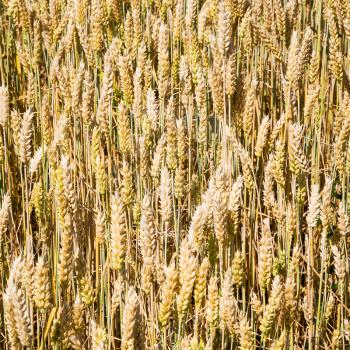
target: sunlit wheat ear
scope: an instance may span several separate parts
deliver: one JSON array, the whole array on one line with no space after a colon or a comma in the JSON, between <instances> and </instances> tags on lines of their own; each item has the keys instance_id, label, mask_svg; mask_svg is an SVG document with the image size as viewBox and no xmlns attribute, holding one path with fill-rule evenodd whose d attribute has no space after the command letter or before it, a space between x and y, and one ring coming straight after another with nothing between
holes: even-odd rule
<instances>
[{"instance_id":1,"label":"sunlit wheat ear","mask_svg":"<svg viewBox=\"0 0 350 350\"><path fill-rule=\"evenodd\" d=\"M178 140L177 144L178 164L179 167L184 168L186 164L188 152L187 147L188 143L184 119L180 119L176 120L177 134L177 140Z\"/></svg>"},{"instance_id":2,"label":"sunlit wheat ear","mask_svg":"<svg viewBox=\"0 0 350 350\"><path fill-rule=\"evenodd\" d=\"M344 281L346 273L344 261L344 259L342 255L337 246L333 245L332 247L332 251L334 260L334 266L336 275L338 279L339 287L338 286L339 294L342 295L343 293L344 285Z\"/></svg>"},{"instance_id":3,"label":"sunlit wheat ear","mask_svg":"<svg viewBox=\"0 0 350 350\"><path fill-rule=\"evenodd\" d=\"M215 178L215 191L216 191L214 199L214 228L216 237L220 246L223 246L225 240L227 235L227 226L228 204L228 196L229 190L228 185L229 181L229 177L227 173L223 168L220 168Z\"/></svg>"},{"instance_id":4,"label":"sunlit wheat ear","mask_svg":"<svg viewBox=\"0 0 350 350\"><path fill-rule=\"evenodd\" d=\"M29 110L28 110L24 113L21 128L21 129L19 137L19 151L20 159L22 163L26 163L30 161L32 149L32 136L33 132L32 125L33 113Z\"/></svg>"},{"instance_id":5,"label":"sunlit wheat ear","mask_svg":"<svg viewBox=\"0 0 350 350\"><path fill-rule=\"evenodd\" d=\"M229 215L230 215L234 229L235 233L237 232L239 223L240 223L241 200L241 194L243 186L243 180L242 176L239 176L233 184L231 190L229 197L228 204Z\"/></svg>"},{"instance_id":6,"label":"sunlit wheat ear","mask_svg":"<svg viewBox=\"0 0 350 350\"><path fill-rule=\"evenodd\" d=\"M206 108L206 82L202 70L198 70L198 83L195 89L195 96L197 107L199 111L199 121L198 138L198 142L204 146L207 140L207 134L208 118Z\"/></svg>"},{"instance_id":7,"label":"sunlit wheat ear","mask_svg":"<svg viewBox=\"0 0 350 350\"><path fill-rule=\"evenodd\" d=\"M106 229L105 225L106 223L106 219L104 214L99 208L95 219L96 233L96 243L99 244L103 244L105 240L106 236Z\"/></svg>"},{"instance_id":8,"label":"sunlit wheat ear","mask_svg":"<svg viewBox=\"0 0 350 350\"><path fill-rule=\"evenodd\" d=\"M0 241L4 241L5 235L9 227L10 221L11 209L11 199L9 195L10 194L5 194L3 198L0 213Z\"/></svg>"},{"instance_id":9,"label":"sunlit wheat ear","mask_svg":"<svg viewBox=\"0 0 350 350\"><path fill-rule=\"evenodd\" d=\"M181 245L179 261L179 270L180 274L179 278L180 282L180 290L177 297L177 306L178 316L181 321L184 317L186 312L189 306L191 294L193 289L194 284L196 275L197 261L191 249L190 243L186 240L184 240Z\"/></svg>"},{"instance_id":10,"label":"sunlit wheat ear","mask_svg":"<svg viewBox=\"0 0 350 350\"><path fill-rule=\"evenodd\" d=\"M112 197L111 210L111 235L110 239L111 253L111 268L114 269L119 270L123 267L126 247L126 236L127 232L126 221L126 217L122 201L118 193L117 193Z\"/></svg>"},{"instance_id":11,"label":"sunlit wheat ear","mask_svg":"<svg viewBox=\"0 0 350 350\"><path fill-rule=\"evenodd\" d=\"M236 64L237 66L236 53L237 52L233 52L229 57L227 61L225 76L225 90L227 95L231 97L234 93L236 88L237 79Z\"/></svg>"},{"instance_id":12,"label":"sunlit wheat ear","mask_svg":"<svg viewBox=\"0 0 350 350\"><path fill-rule=\"evenodd\" d=\"M122 176L122 180L120 192L123 202L126 207L130 207L133 201L134 191L133 181L132 170L128 162L124 161L123 162L122 167L120 171Z\"/></svg>"},{"instance_id":13,"label":"sunlit wheat ear","mask_svg":"<svg viewBox=\"0 0 350 350\"><path fill-rule=\"evenodd\" d=\"M143 274L142 281L143 289L148 293L150 290L151 286L154 276L154 270L156 242L156 231L154 223L154 218L153 211L151 207L150 197L147 193L143 199L142 206L142 210L140 226L140 244L141 252L143 260Z\"/></svg>"},{"instance_id":14,"label":"sunlit wheat ear","mask_svg":"<svg viewBox=\"0 0 350 350\"><path fill-rule=\"evenodd\" d=\"M341 338L341 334L339 329L335 328L332 333L332 336L330 344L331 347L335 348L339 346L339 343Z\"/></svg>"},{"instance_id":15,"label":"sunlit wheat ear","mask_svg":"<svg viewBox=\"0 0 350 350\"><path fill-rule=\"evenodd\" d=\"M35 267L35 272L34 281L35 285L34 290L34 299L37 306L40 310L45 310L49 308L51 299L50 280L49 270L47 266L47 262L46 262L44 257L40 256Z\"/></svg>"},{"instance_id":16,"label":"sunlit wheat ear","mask_svg":"<svg viewBox=\"0 0 350 350\"><path fill-rule=\"evenodd\" d=\"M84 76L83 87L81 107L82 119L86 126L90 126L93 120L93 113L94 85L91 76L87 70L86 69Z\"/></svg>"},{"instance_id":17,"label":"sunlit wheat ear","mask_svg":"<svg viewBox=\"0 0 350 350\"><path fill-rule=\"evenodd\" d=\"M14 293L13 288L8 286L5 293L3 295L4 312L5 322L6 327L8 334L8 339L10 344L14 349L18 347L19 346L19 342L17 333L16 328L16 321L14 316L14 312L13 305L11 297Z\"/></svg>"},{"instance_id":18,"label":"sunlit wheat ear","mask_svg":"<svg viewBox=\"0 0 350 350\"><path fill-rule=\"evenodd\" d=\"M106 165L106 161L104 157L105 156L98 156L97 155L95 165L96 163L96 171L95 175L96 181L96 191L102 195L106 194L107 188L107 184Z\"/></svg>"},{"instance_id":19,"label":"sunlit wheat ear","mask_svg":"<svg viewBox=\"0 0 350 350\"><path fill-rule=\"evenodd\" d=\"M101 140L101 136L99 128L95 126L93 129L92 133L91 142L91 147L90 152L91 156L90 162L91 160L92 169L95 173L96 169L96 159L100 154Z\"/></svg>"},{"instance_id":20,"label":"sunlit wheat ear","mask_svg":"<svg viewBox=\"0 0 350 350\"><path fill-rule=\"evenodd\" d=\"M163 98L166 93L168 81L167 80L169 69L168 36L168 29L165 23L161 23L159 30L158 53L159 72L158 75L158 88L160 93L160 97Z\"/></svg>"},{"instance_id":21,"label":"sunlit wheat ear","mask_svg":"<svg viewBox=\"0 0 350 350\"><path fill-rule=\"evenodd\" d=\"M210 266L208 258L204 258L200 265L199 265L196 273L194 290L195 308L196 313L198 314L202 306L203 301L205 296L207 280L207 277Z\"/></svg>"},{"instance_id":22,"label":"sunlit wheat ear","mask_svg":"<svg viewBox=\"0 0 350 350\"><path fill-rule=\"evenodd\" d=\"M318 218L320 214L320 209L321 205L320 198L319 190L319 186L318 184L314 184L311 189L311 192L309 202L309 208L307 218L308 228L311 229L315 227L317 223Z\"/></svg>"},{"instance_id":23,"label":"sunlit wheat ear","mask_svg":"<svg viewBox=\"0 0 350 350\"><path fill-rule=\"evenodd\" d=\"M281 334L278 339L273 342L271 349L274 350L281 350L285 348L287 340L287 335L285 329Z\"/></svg>"},{"instance_id":24,"label":"sunlit wheat ear","mask_svg":"<svg viewBox=\"0 0 350 350\"><path fill-rule=\"evenodd\" d=\"M325 181L324 187L321 193L320 218L323 226L326 228L330 225L333 219L334 213L333 214L332 199L332 193L333 181L330 177L326 176Z\"/></svg>"},{"instance_id":25,"label":"sunlit wheat ear","mask_svg":"<svg viewBox=\"0 0 350 350\"><path fill-rule=\"evenodd\" d=\"M239 155L241 163L243 175L244 183L245 187L249 190L252 190L254 185L254 181L252 171L252 163L247 151L241 148L239 148Z\"/></svg>"},{"instance_id":26,"label":"sunlit wheat ear","mask_svg":"<svg viewBox=\"0 0 350 350\"><path fill-rule=\"evenodd\" d=\"M252 27L255 34L259 37L262 42L271 52L276 58L276 59L281 60L281 54L279 50L273 41L273 40L265 28L257 26L257 24L253 21L250 23Z\"/></svg>"},{"instance_id":27,"label":"sunlit wheat ear","mask_svg":"<svg viewBox=\"0 0 350 350\"><path fill-rule=\"evenodd\" d=\"M185 165L183 164L179 164L181 165L178 165L175 171L174 186L174 193L175 197L179 200L183 200L188 192L187 183L187 170Z\"/></svg>"},{"instance_id":28,"label":"sunlit wheat ear","mask_svg":"<svg viewBox=\"0 0 350 350\"><path fill-rule=\"evenodd\" d=\"M81 94L83 79L84 77L85 67L83 62L80 62L79 67L74 73L75 77L72 78L73 82L71 84L71 89L72 109L74 114L79 115L80 115L81 111L81 100L82 94Z\"/></svg>"},{"instance_id":29,"label":"sunlit wheat ear","mask_svg":"<svg viewBox=\"0 0 350 350\"><path fill-rule=\"evenodd\" d=\"M253 331L249 323L244 315L240 315L239 326L239 331L238 329L239 334L240 348L242 350L252 350L254 345L253 339L254 339L253 335Z\"/></svg>"},{"instance_id":30,"label":"sunlit wheat ear","mask_svg":"<svg viewBox=\"0 0 350 350\"><path fill-rule=\"evenodd\" d=\"M165 327L168 325L171 313L173 306L174 301L175 303L177 289L178 285L178 272L174 262L174 260L168 268L166 272L167 276L165 281L162 287L162 295L159 312L159 320L162 326Z\"/></svg>"},{"instance_id":31,"label":"sunlit wheat ear","mask_svg":"<svg viewBox=\"0 0 350 350\"><path fill-rule=\"evenodd\" d=\"M96 116L96 120L99 126L102 133L108 133L108 113L109 103L111 98L111 94L113 93L112 87L113 83L113 73L111 65L108 62L104 68L104 72L101 90L101 94L100 99L98 103L98 107Z\"/></svg>"},{"instance_id":32,"label":"sunlit wheat ear","mask_svg":"<svg viewBox=\"0 0 350 350\"><path fill-rule=\"evenodd\" d=\"M60 258L59 273L60 283L65 287L68 283L71 276L73 259L73 242L72 219L70 215L66 214L64 218L64 221L61 227L61 239Z\"/></svg>"},{"instance_id":33,"label":"sunlit wheat ear","mask_svg":"<svg viewBox=\"0 0 350 350\"><path fill-rule=\"evenodd\" d=\"M273 238L272 234L270 230L269 220L265 219L263 223L262 230L262 234L259 243L259 248L258 252L259 256L258 269L258 274L259 284L262 289L267 288L271 280L271 276L273 256Z\"/></svg>"},{"instance_id":34,"label":"sunlit wheat ear","mask_svg":"<svg viewBox=\"0 0 350 350\"><path fill-rule=\"evenodd\" d=\"M33 302L34 298L34 281L35 283L34 277L35 269L34 260L34 256L32 252L28 251L26 254L24 261L24 268L23 268L21 281L29 299Z\"/></svg>"},{"instance_id":35,"label":"sunlit wheat ear","mask_svg":"<svg viewBox=\"0 0 350 350\"><path fill-rule=\"evenodd\" d=\"M46 147L41 147L37 149L30 161L29 172L32 174L38 171L39 167L42 163L43 157L47 156L46 155Z\"/></svg>"},{"instance_id":36,"label":"sunlit wheat ear","mask_svg":"<svg viewBox=\"0 0 350 350\"><path fill-rule=\"evenodd\" d=\"M215 114L218 119L221 120L223 119L224 110L223 99L223 88L222 75L220 75L220 72L219 67L214 66L209 72L209 84L211 88Z\"/></svg>"},{"instance_id":37,"label":"sunlit wheat ear","mask_svg":"<svg viewBox=\"0 0 350 350\"><path fill-rule=\"evenodd\" d=\"M296 296L297 288L296 282L294 276L289 276L286 281L285 284L285 288L284 292L285 298L285 302L284 306L287 313L287 318L288 322L293 322L293 319L295 315L295 313L297 309L297 300Z\"/></svg>"},{"instance_id":38,"label":"sunlit wheat ear","mask_svg":"<svg viewBox=\"0 0 350 350\"><path fill-rule=\"evenodd\" d=\"M281 1L276 1L278 2L274 3L274 10L277 18L276 22L277 26L277 31L279 35L278 35L280 40L285 41L286 39L286 16L283 2Z\"/></svg>"},{"instance_id":39,"label":"sunlit wheat ear","mask_svg":"<svg viewBox=\"0 0 350 350\"><path fill-rule=\"evenodd\" d=\"M169 172L167 168L163 168L161 172L160 191L159 189L160 195L160 203L161 207L160 209L162 220L165 224L166 225L168 225L171 217L172 211L171 194L172 196L171 185L171 180Z\"/></svg>"},{"instance_id":40,"label":"sunlit wheat ear","mask_svg":"<svg viewBox=\"0 0 350 350\"><path fill-rule=\"evenodd\" d=\"M275 150L276 148L274 159L273 157L273 162L271 171L273 176L275 180L280 186L284 186L285 182L284 167L285 169L285 145L282 141L278 140L276 142Z\"/></svg>"},{"instance_id":41,"label":"sunlit wheat ear","mask_svg":"<svg viewBox=\"0 0 350 350\"><path fill-rule=\"evenodd\" d=\"M238 34L243 46L243 52L248 53L252 46L253 42L252 38L254 38L251 25L252 14L252 10L248 9L244 14L244 15L241 21L241 25L239 29Z\"/></svg>"},{"instance_id":42,"label":"sunlit wheat ear","mask_svg":"<svg viewBox=\"0 0 350 350\"><path fill-rule=\"evenodd\" d=\"M295 88L295 79L296 77L295 70L298 69L297 65L298 59L298 55L300 50L300 46L298 38L298 33L294 30L291 34L289 47L287 59L286 80L283 86L284 99L289 103L290 101L290 97L291 89Z\"/></svg>"},{"instance_id":43,"label":"sunlit wheat ear","mask_svg":"<svg viewBox=\"0 0 350 350\"><path fill-rule=\"evenodd\" d=\"M9 117L9 96L7 87L4 86L0 86L0 125L4 127L6 124Z\"/></svg>"},{"instance_id":44,"label":"sunlit wheat ear","mask_svg":"<svg viewBox=\"0 0 350 350\"><path fill-rule=\"evenodd\" d=\"M335 304L335 299L333 293L330 293L330 294L327 300L325 307L324 319L326 324L328 323L330 319L333 315L334 308Z\"/></svg>"},{"instance_id":45,"label":"sunlit wheat ear","mask_svg":"<svg viewBox=\"0 0 350 350\"><path fill-rule=\"evenodd\" d=\"M220 321L221 319L220 326L222 330L227 328L230 334L233 335L235 334L235 322L237 321L236 316L237 318L236 312L237 314L236 302L233 295L234 293L233 289L232 276L232 272L231 267L225 271L224 278L221 289L221 294L219 304Z\"/></svg>"},{"instance_id":46,"label":"sunlit wheat ear","mask_svg":"<svg viewBox=\"0 0 350 350\"><path fill-rule=\"evenodd\" d=\"M77 213L77 204L76 195L72 178L72 170L70 166L69 165L69 160L67 156L62 156L61 161L62 171L63 181L64 191L64 195L68 203L70 212L75 216Z\"/></svg>"},{"instance_id":47,"label":"sunlit wheat ear","mask_svg":"<svg viewBox=\"0 0 350 350\"><path fill-rule=\"evenodd\" d=\"M244 282L245 273L244 272L244 258L242 255L241 250L240 252L239 250L235 252L232 263L232 281L235 286L238 287L242 286Z\"/></svg>"},{"instance_id":48,"label":"sunlit wheat ear","mask_svg":"<svg viewBox=\"0 0 350 350\"><path fill-rule=\"evenodd\" d=\"M7 289L7 296L9 299L9 307L11 311L11 306L12 304L13 319L14 319L17 336L19 341L22 346L29 346L31 342L32 333L31 332L29 310L26 301L25 291L21 288L23 288L19 280L21 271L21 263L18 259L13 263L10 275L9 283Z\"/></svg>"},{"instance_id":49,"label":"sunlit wheat ear","mask_svg":"<svg viewBox=\"0 0 350 350\"><path fill-rule=\"evenodd\" d=\"M11 110L10 117L10 127L14 144L14 148L16 155L19 155L19 142L21 126L21 121L22 119L19 112L16 110Z\"/></svg>"},{"instance_id":50,"label":"sunlit wheat ear","mask_svg":"<svg viewBox=\"0 0 350 350\"><path fill-rule=\"evenodd\" d=\"M296 89L299 85L307 64L309 62L311 55L312 43L313 33L310 27L307 27L304 34L303 40L299 48L295 53L294 50L292 56L288 56L291 58L291 62L287 62L295 66L289 66L291 67L289 80L291 83L293 89ZM295 47L292 48L295 49Z\"/></svg>"},{"instance_id":51,"label":"sunlit wheat ear","mask_svg":"<svg viewBox=\"0 0 350 350\"><path fill-rule=\"evenodd\" d=\"M166 160L169 170L175 170L177 161L177 150L176 123L174 113L175 113L174 108L174 104L173 100L170 100L167 108L168 108L166 120Z\"/></svg>"},{"instance_id":52,"label":"sunlit wheat ear","mask_svg":"<svg viewBox=\"0 0 350 350\"><path fill-rule=\"evenodd\" d=\"M320 67L320 60L318 56L318 54L316 50L313 50L311 56L309 69L308 76L311 83L315 83L316 79L317 79Z\"/></svg>"},{"instance_id":53,"label":"sunlit wheat ear","mask_svg":"<svg viewBox=\"0 0 350 350\"><path fill-rule=\"evenodd\" d=\"M126 55L120 55L119 58L118 64L120 72L121 80L121 85L124 98L125 102L128 104L132 105L133 99L133 90L132 71L131 64Z\"/></svg>"},{"instance_id":54,"label":"sunlit wheat ear","mask_svg":"<svg viewBox=\"0 0 350 350\"><path fill-rule=\"evenodd\" d=\"M345 208L345 206L343 202L340 202L339 207L337 212L338 220L338 228L342 236L347 237L349 233L349 217L347 212Z\"/></svg>"},{"instance_id":55,"label":"sunlit wheat ear","mask_svg":"<svg viewBox=\"0 0 350 350\"><path fill-rule=\"evenodd\" d=\"M125 18L124 27L124 37L125 45L128 49L128 51L132 51L133 41L133 27L131 11L128 11L126 14Z\"/></svg>"},{"instance_id":56,"label":"sunlit wheat ear","mask_svg":"<svg viewBox=\"0 0 350 350\"><path fill-rule=\"evenodd\" d=\"M268 211L272 215L277 219L279 219L278 207L277 204L274 193L273 170L274 160L273 155L270 155L269 159L266 165L265 172L263 187L263 201L265 206Z\"/></svg>"},{"instance_id":57,"label":"sunlit wheat ear","mask_svg":"<svg viewBox=\"0 0 350 350\"><path fill-rule=\"evenodd\" d=\"M59 223L63 225L65 216L68 211L68 203L67 199L65 195L64 187L64 183L63 170L62 166L59 166L55 171L55 178L54 176L55 184L55 203L57 207L57 215Z\"/></svg>"},{"instance_id":58,"label":"sunlit wheat ear","mask_svg":"<svg viewBox=\"0 0 350 350\"><path fill-rule=\"evenodd\" d=\"M298 2L296 1L290 1L286 6L286 16L287 16L291 26L292 27L294 26L297 19L298 13Z\"/></svg>"},{"instance_id":59,"label":"sunlit wheat ear","mask_svg":"<svg viewBox=\"0 0 350 350\"><path fill-rule=\"evenodd\" d=\"M182 349L189 350L191 349L193 341L192 337L189 335L185 335L181 340L180 345Z\"/></svg>"},{"instance_id":60,"label":"sunlit wheat ear","mask_svg":"<svg viewBox=\"0 0 350 350\"><path fill-rule=\"evenodd\" d=\"M269 140L269 148L271 149L273 145L274 142L279 138L282 131L286 123L286 115L285 113L280 116L280 117L273 126L273 128L272 128ZM282 141L285 145L285 141L283 139Z\"/></svg>"},{"instance_id":61,"label":"sunlit wheat ear","mask_svg":"<svg viewBox=\"0 0 350 350\"><path fill-rule=\"evenodd\" d=\"M210 211L207 205L204 203L197 207L192 217L189 229L188 240L198 248L199 248L206 243L208 238L205 230L205 226L209 215L211 215Z\"/></svg>"},{"instance_id":62,"label":"sunlit wheat ear","mask_svg":"<svg viewBox=\"0 0 350 350\"><path fill-rule=\"evenodd\" d=\"M138 297L133 287L131 287L126 295L126 299L123 314L122 322L122 326L121 331L122 329L121 349L125 350L129 349L133 349L135 345L135 338L137 330L135 326L136 326L138 309Z\"/></svg>"},{"instance_id":63,"label":"sunlit wheat ear","mask_svg":"<svg viewBox=\"0 0 350 350\"><path fill-rule=\"evenodd\" d=\"M342 56L337 26L333 9L331 7L327 7L326 14L327 21L329 26L329 46L330 48L329 53L330 59L329 61L330 65L330 69L332 73L336 79L341 80L343 77Z\"/></svg>"},{"instance_id":64,"label":"sunlit wheat ear","mask_svg":"<svg viewBox=\"0 0 350 350\"><path fill-rule=\"evenodd\" d=\"M219 4L218 13L218 28L217 43L219 50L220 55L223 59L226 55L228 51L230 43L231 31L232 29L230 25L230 15L228 11L228 8L225 7L224 2L220 2Z\"/></svg>"},{"instance_id":65,"label":"sunlit wheat ear","mask_svg":"<svg viewBox=\"0 0 350 350\"><path fill-rule=\"evenodd\" d=\"M75 332L79 333L85 325L83 320L85 308L84 305L81 300L79 295L77 295L75 299L74 303L72 307L72 324L74 328Z\"/></svg>"},{"instance_id":66,"label":"sunlit wheat ear","mask_svg":"<svg viewBox=\"0 0 350 350\"><path fill-rule=\"evenodd\" d=\"M308 161L305 154L303 150L302 140L303 134L303 129L301 125L297 124L292 124L290 131L290 143L289 150L290 170L297 175L303 172L307 172L309 168L308 167Z\"/></svg>"},{"instance_id":67,"label":"sunlit wheat ear","mask_svg":"<svg viewBox=\"0 0 350 350\"><path fill-rule=\"evenodd\" d=\"M251 300L250 302L252 310L255 312L259 319L260 319L263 311L263 307L261 301L257 295L253 292L251 295Z\"/></svg>"},{"instance_id":68,"label":"sunlit wheat ear","mask_svg":"<svg viewBox=\"0 0 350 350\"><path fill-rule=\"evenodd\" d=\"M208 295L206 303L206 320L208 325L211 330L211 332L214 332L218 324L219 314L219 304L218 285L218 281L217 277L213 276L210 279L208 287Z\"/></svg>"},{"instance_id":69,"label":"sunlit wheat ear","mask_svg":"<svg viewBox=\"0 0 350 350\"><path fill-rule=\"evenodd\" d=\"M164 157L165 151L165 136L164 133L160 139L159 139L153 154L153 160L151 165L151 169L150 171L154 184L157 185L159 184L159 181L161 166L162 161Z\"/></svg>"},{"instance_id":70,"label":"sunlit wheat ear","mask_svg":"<svg viewBox=\"0 0 350 350\"><path fill-rule=\"evenodd\" d=\"M123 291L124 287L121 275L119 275L117 279L114 281L113 288L113 292L111 297L112 309L112 313L114 316L118 308L121 304L121 298Z\"/></svg>"},{"instance_id":71,"label":"sunlit wheat ear","mask_svg":"<svg viewBox=\"0 0 350 350\"><path fill-rule=\"evenodd\" d=\"M270 298L268 304L264 308L262 316L261 323L259 328L261 331L264 339L269 333L272 327L276 317L281 308L281 304L283 301L283 286L278 275L274 280L272 284L272 288Z\"/></svg>"},{"instance_id":72,"label":"sunlit wheat ear","mask_svg":"<svg viewBox=\"0 0 350 350\"><path fill-rule=\"evenodd\" d=\"M93 319L91 322L91 339L92 343L91 348L94 350L101 350L105 348L106 335L105 331L101 326L97 325L95 321Z\"/></svg>"},{"instance_id":73,"label":"sunlit wheat ear","mask_svg":"<svg viewBox=\"0 0 350 350\"><path fill-rule=\"evenodd\" d=\"M13 262L10 275L7 282L7 286L3 295L4 309L5 322L8 334L9 342L13 348L17 348L21 344L23 339L21 341L17 329L17 323L15 311L16 301L15 302L16 294L16 280L19 276L18 275L21 271L21 258L19 257Z\"/></svg>"},{"instance_id":74,"label":"sunlit wheat ear","mask_svg":"<svg viewBox=\"0 0 350 350\"><path fill-rule=\"evenodd\" d=\"M142 112L142 76L140 67L137 67L135 71L133 82L134 90L134 95L133 104L132 108L135 118L140 119Z\"/></svg>"},{"instance_id":75,"label":"sunlit wheat ear","mask_svg":"<svg viewBox=\"0 0 350 350\"><path fill-rule=\"evenodd\" d=\"M268 135L270 128L270 120L269 116L265 116L262 120L258 130L258 133L256 141L255 152L256 157L261 157L263 151L265 146L266 146L268 139Z\"/></svg>"},{"instance_id":76,"label":"sunlit wheat ear","mask_svg":"<svg viewBox=\"0 0 350 350\"><path fill-rule=\"evenodd\" d=\"M158 102L156 98L154 90L150 88L147 92L147 115L151 122L152 130L156 130L158 126L159 111L159 107Z\"/></svg>"},{"instance_id":77,"label":"sunlit wheat ear","mask_svg":"<svg viewBox=\"0 0 350 350\"><path fill-rule=\"evenodd\" d=\"M316 109L319 95L319 86L316 86L308 92L305 103L304 108L304 118L306 123L308 123L311 119L313 113Z\"/></svg>"},{"instance_id":78,"label":"sunlit wheat ear","mask_svg":"<svg viewBox=\"0 0 350 350\"><path fill-rule=\"evenodd\" d=\"M131 149L131 137L130 122L125 105L122 102L118 107L117 121L118 129L119 146L121 151L126 157L130 155Z\"/></svg>"},{"instance_id":79,"label":"sunlit wheat ear","mask_svg":"<svg viewBox=\"0 0 350 350\"><path fill-rule=\"evenodd\" d=\"M92 279L88 271L79 281L79 291L81 298L81 299L86 306L91 306L93 303L95 299L95 295L94 287L92 283Z\"/></svg>"}]
</instances>

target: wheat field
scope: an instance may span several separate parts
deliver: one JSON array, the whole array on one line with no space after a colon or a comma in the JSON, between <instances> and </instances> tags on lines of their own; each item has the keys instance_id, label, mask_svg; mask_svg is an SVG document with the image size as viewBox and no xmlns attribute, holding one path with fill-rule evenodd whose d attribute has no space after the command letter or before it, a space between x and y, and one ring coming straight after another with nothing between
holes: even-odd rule
<instances>
[{"instance_id":1,"label":"wheat field","mask_svg":"<svg viewBox=\"0 0 350 350\"><path fill-rule=\"evenodd\" d=\"M183 350L235 350L350 349L350 282L349 278L350 194L350 2L346 0L0 0L0 349Z\"/></svg>"}]
</instances>

